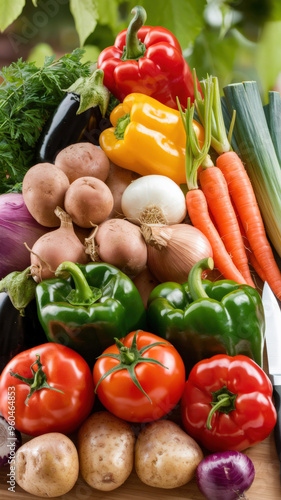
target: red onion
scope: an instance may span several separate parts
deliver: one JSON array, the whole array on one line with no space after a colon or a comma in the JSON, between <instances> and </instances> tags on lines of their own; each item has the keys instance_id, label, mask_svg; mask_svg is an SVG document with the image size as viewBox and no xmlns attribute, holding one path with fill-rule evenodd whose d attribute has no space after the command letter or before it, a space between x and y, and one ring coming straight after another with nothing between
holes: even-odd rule
<instances>
[{"instance_id":1,"label":"red onion","mask_svg":"<svg viewBox=\"0 0 281 500\"><path fill-rule=\"evenodd\" d=\"M255 476L255 471L253 463L247 455L237 451L225 451L227 452L215 453L204 458L198 465L196 473L197 484L202 494L209 500L229 500L246 499L244 492L250 488Z\"/></svg>"},{"instance_id":2,"label":"red onion","mask_svg":"<svg viewBox=\"0 0 281 500\"><path fill-rule=\"evenodd\" d=\"M14 420L7 422L1 414L0 416L0 467L10 464L14 465L14 461L15 453L22 443L22 438L20 432L13 428Z\"/></svg>"},{"instance_id":3,"label":"red onion","mask_svg":"<svg viewBox=\"0 0 281 500\"><path fill-rule=\"evenodd\" d=\"M24 241L31 248L37 239L49 230L49 229L38 224L28 211L23 199L22 194L18 193L0 194L0 280L12 271L22 271L30 265L30 253L24 245Z\"/></svg>"}]
</instances>

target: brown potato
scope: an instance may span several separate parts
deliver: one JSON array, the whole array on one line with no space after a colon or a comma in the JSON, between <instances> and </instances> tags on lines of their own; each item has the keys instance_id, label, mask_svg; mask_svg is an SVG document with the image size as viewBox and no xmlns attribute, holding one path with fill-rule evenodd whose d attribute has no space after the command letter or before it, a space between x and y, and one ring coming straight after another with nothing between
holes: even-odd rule
<instances>
[{"instance_id":1,"label":"brown potato","mask_svg":"<svg viewBox=\"0 0 281 500\"><path fill-rule=\"evenodd\" d=\"M40 163L30 168L24 176L22 190L23 198L28 210L37 222L46 227L56 227L60 225L60 221L54 212L57 206L63 207L65 194L69 186L69 181L65 173L51 163Z\"/></svg>"},{"instance_id":2,"label":"brown potato","mask_svg":"<svg viewBox=\"0 0 281 500\"><path fill-rule=\"evenodd\" d=\"M113 207L113 197L110 190L104 182L96 178L86 176L88 177L82 177L74 181L69 187L65 195L64 205L66 211L71 217L74 223L83 228L90 228L94 224L99 224L107 218Z\"/></svg>"},{"instance_id":3,"label":"brown potato","mask_svg":"<svg viewBox=\"0 0 281 500\"><path fill-rule=\"evenodd\" d=\"M135 466L136 472L141 481L150 486L169 489L178 487L187 483L194 477L196 469L199 463L203 458L203 453L198 444L177 425L173 422L168 420L160 420L147 425L147 426L141 430L137 439L135 451Z\"/></svg>"},{"instance_id":4,"label":"brown potato","mask_svg":"<svg viewBox=\"0 0 281 500\"><path fill-rule=\"evenodd\" d=\"M105 411L101 411L93 414L84 422L79 431L78 436L78 448L80 467L80 471L85 481L93 488L103 491L110 491L115 489L122 485L129 476L132 470L133 466L135 436L130 425L126 422Z\"/></svg>"},{"instance_id":5,"label":"brown potato","mask_svg":"<svg viewBox=\"0 0 281 500\"><path fill-rule=\"evenodd\" d=\"M120 167L110 162L109 174L106 180L106 183L112 193L114 202L112 210L110 214L109 213L109 218L118 218L123 216L121 205L122 196L124 191L129 184L133 181L140 177L140 175L134 172Z\"/></svg>"},{"instance_id":6,"label":"brown potato","mask_svg":"<svg viewBox=\"0 0 281 500\"><path fill-rule=\"evenodd\" d=\"M47 433L34 438L27 442L18 449L15 456L15 477L17 484L27 492L34 495L51 498L63 495L70 491L78 479L79 469L78 453L74 444L68 437L60 433Z\"/></svg>"},{"instance_id":7,"label":"brown potato","mask_svg":"<svg viewBox=\"0 0 281 500\"><path fill-rule=\"evenodd\" d=\"M76 143L69 146L60 151L56 157L55 161L55 165L63 171L67 176L70 183L81 177L92 176L101 180L105 181L109 173L110 162L105 153L100 147L88 142L82 142L80 143Z\"/></svg>"}]
</instances>

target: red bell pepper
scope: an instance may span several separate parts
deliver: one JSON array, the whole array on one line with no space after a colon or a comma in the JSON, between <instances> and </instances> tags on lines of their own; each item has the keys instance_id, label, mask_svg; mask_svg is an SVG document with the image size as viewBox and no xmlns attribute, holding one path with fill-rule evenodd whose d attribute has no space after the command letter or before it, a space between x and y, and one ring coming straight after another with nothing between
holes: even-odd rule
<instances>
[{"instance_id":1,"label":"red bell pepper","mask_svg":"<svg viewBox=\"0 0 281 500\"><path fill-rule=\"evenodd\" d=\"M276 421L276 411L272 401L272 385L267 375L255 362L246 356L240 355L232 357L225 355L217 355L199 362L192 369L186 383L181 403L182 421L186 430L193 438L210 451L225 451L230 450L241 451L260 442L266 438L274 428Z\"/></svg>"},{"instance_id":2,"label":"red bell pepper","mask_svg":"<svg viewBox=\"0 0 281 500\"><path fill-rule=\"evenodd\" d=\"M141 93L152 97L171 108L178 109L176 96L184 109L186 108L188 96L194 102L194 86L192 73L183 56L179 42L171 32L164 28L160 27L143 26L146 20L146 12L141 6L137 6L131 11L134 16L127 30L120 32L116 38L114 45L103 50L99 56L96 66L104 71L104 84L119 101L123 101L126 96L133 92ZM197 79L197 86L203 97L200 85Z\"/></svg>"}]
</instances>

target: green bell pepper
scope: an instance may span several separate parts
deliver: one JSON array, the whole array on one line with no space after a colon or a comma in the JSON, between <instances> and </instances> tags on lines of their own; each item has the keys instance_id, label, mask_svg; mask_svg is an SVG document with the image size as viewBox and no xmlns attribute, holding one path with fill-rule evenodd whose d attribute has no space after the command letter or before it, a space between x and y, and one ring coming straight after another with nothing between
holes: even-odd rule
<instances>
[{"instance_id":1,"label":"green bell pepper","mask_svg":"<svg viewBox=\"0 0 281 500\"><path fill-rule=\"evenodd\" d=\"M201 279L203 270L213 269L213 258L200 260L190 271L187 283L181 284L169 282L156 286L151 293L148 300L147 319L149 331L168 340L174 345L181 355L188 371L199 361L217 354L226 354L232 356L240 354L246 355L262 366L265 327L264 310L259 293L249 285L240 285L230 280L222 280L214 282Z\"/></svg>"},{"instance_id":2,"label":"green bell pepper","mask_svg":"<svg viewBox=\"0 0 281 500\"><path fill-rule=\"evenodd\" d=\"M140 295L131 279L114 266L104 263L89 263L85 265L81 265L66 261L59 266L56 271L56 278L44 280L36 286L37 313L41 324L49 341L63 344L73 349L79 353L92 365L100 354L113 343L115 337L119 339L125 336L132 331L145 328L146 320L146 312Z\"/></svg>"}]
</instances>

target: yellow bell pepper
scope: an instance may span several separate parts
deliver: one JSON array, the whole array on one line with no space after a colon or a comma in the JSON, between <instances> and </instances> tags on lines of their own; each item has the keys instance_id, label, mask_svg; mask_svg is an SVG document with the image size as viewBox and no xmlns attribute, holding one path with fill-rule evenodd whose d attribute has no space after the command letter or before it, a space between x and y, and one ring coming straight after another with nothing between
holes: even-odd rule
<instances>
[{"instance_id":1,"label":"yellow bell pepper","mask_svg":"<svg viewBox=\"0 0 281 500\"><path fill-rule=\"evenodd\" d=\"M150 97L140 93L133 93L126 96L123 102L111 111L110 120L113 127L104 130L100 136L100 145L112 162L121 167L136 172L141 175L157 174L167 176L179 184L186 183L185 166L185 155L186 135L179 111L170 108ZM204 143L204 128L194 120L193 125L200 144Z\"/></svg>"}]
</instances>

